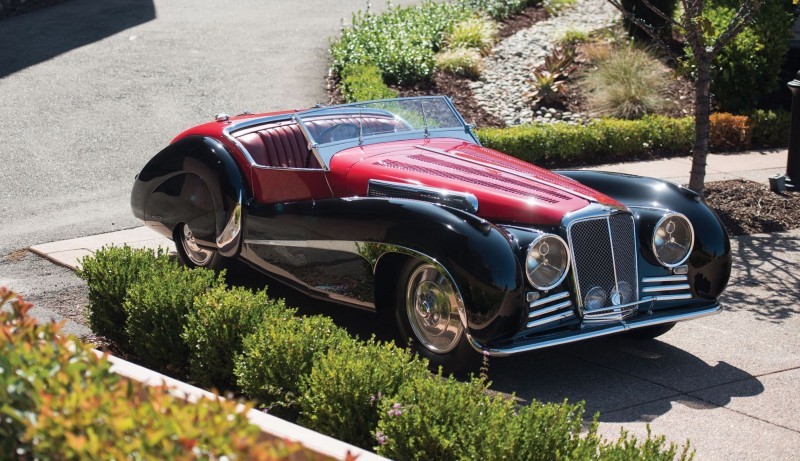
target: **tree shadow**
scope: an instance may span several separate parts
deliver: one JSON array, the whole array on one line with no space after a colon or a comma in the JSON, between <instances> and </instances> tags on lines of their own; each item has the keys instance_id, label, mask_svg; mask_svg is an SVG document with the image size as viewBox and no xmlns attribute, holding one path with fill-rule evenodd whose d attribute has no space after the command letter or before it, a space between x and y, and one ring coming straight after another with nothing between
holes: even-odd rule
<instances>
[{"instance_id":1,"label":"tree shadow","mask_svg":"<svg viewBox=\"0 0 800 461\"><path fill-rule=\"evenodd\" d=\"M800 313L800 237L800 233L794 232L744 236L737 237L733 250L733 268L729 285L720 300L725 308L732 311L747 311L755 314L757 320L780 323Z\"/></svg>"},{"instance_id":2,"label":"tree shadow","mask_svg":"<svg viewBox=\"0 0 800 461\"><path fill-rule=\"evenodd\" d=\"M55 57L66 52L103 39L124 30L155 19L155 8L152 0L118 0L113 2L89 0L73 0L44 9L0 21L0 78L4 77Z\"/></svg>"},{"instance_id":3,"label":"tree shadow","mask_svg":"<svg viewBox=\"0 0 800 461\"><path fill-rule=\"evenodd\" d=\"M489 375L494 390L514 394L523 401L560 402L567 398L570 402L586 401L586 416L600 412L600 422L617 422L650 421L670 411L675 402L697 409L711 409L728 404L733 397L755 396L765 391L762 383L752 375L725 362L719 362L712 366L688 352L661 341L643 341L614 336L509 357L490 360Z\"/></svg>"}]
</instances>

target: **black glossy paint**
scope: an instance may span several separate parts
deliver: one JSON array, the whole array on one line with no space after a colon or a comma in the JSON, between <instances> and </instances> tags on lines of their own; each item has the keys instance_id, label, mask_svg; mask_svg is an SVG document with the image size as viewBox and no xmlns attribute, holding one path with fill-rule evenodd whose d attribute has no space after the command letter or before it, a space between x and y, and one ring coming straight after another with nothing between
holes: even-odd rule
<instances>
[{"instance_id":1,"label":"black glossy paint","mask_svg":"<svg viewBox=\"0 0 800 461\"><path fill-rule=\"evenodd\" d=\"M666 209L684 214L691 222L695 232L695 241L693 250L687 262L689 269L689 280L695 295L708 300L713 300L720 295L728 283L731 269L731 250L729 237L717 215L705 204L695 192L666 181L623 174L591 171L558 171L558 173L569 177L612 197L633 210L637 215L639 226L640 261L644 260L648 264L640 265L640 276L666 275L666 271L657 264L651 250L650 237L657 220L661 216L661 212L649 212L648 208Z\"/></svg>"},{"instance_id":2,"label":"black glossy paint","mask_svg":"<svg viewBox=\"0 0 800 461\"><path fill-rule=\"evenodd\" d=\"M214 247L217 236L221 234L237 203L245 201L246 188L241 171L227 150L219 141L208 137L188 136L168 146L151 159L136 178L131 195L131 205L134 215L166 236L172 238L175 227L182 222L190 226L196 238L207 245ZM233 256L238 253L239 245L237 241L224 252L224 256Z\"/></svg>"}]
</instances>

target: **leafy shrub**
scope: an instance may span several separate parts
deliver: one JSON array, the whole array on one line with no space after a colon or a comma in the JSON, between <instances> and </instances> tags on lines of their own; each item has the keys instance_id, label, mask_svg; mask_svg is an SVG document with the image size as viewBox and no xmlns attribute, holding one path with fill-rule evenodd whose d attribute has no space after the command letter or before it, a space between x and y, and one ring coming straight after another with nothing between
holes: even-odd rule
<instances>
[{"instance_id":1,"label":"leafy shrub","mask_svg":"<svg viewBox=\"0 0 800 461\"><path fill-rule=\"evenodd\" d=\"M375 66L371 64L352 64L344 67L341 72L341 80L340 89L346 102L352 102L395 98L399 94L387 86L384 82L379 69Z\"/></svg>"},{"instance_id":2,"label":"leafy shrub","mask_svg":"<svg viewBox=\"0 0 800 461\"><path fill-rule=\"evenodd\" d=\"M127 459L135 456L144 459L220 459L223 455L236 459L276 459L304 453L310 458L316 456L300 446L267 436L250 423L234 402L204 399L192 405L174 397L166 387L149 387L123 379L111 372L109 362L72 337L59 334L60 326L53 323L39 325L27 313L32 306L4 288L0 288L0 308L9 303L13 310L0 312L0 405L0 459Z\"/></svg>"},{"instance_id":3,"label":"leafy shrub","mask_svg":"<svg viewBox=\"0 0 800 461\"><path fill-rule=\"evenodd\" d=\"M640 120L600 119L593 123L585 126L579 126L564 124L524 125L502 129L494 128L479 129L477 133L483 145L541 166L572 166L589 163L597 164L617 160L629 159L636 155L652 153L684 155L689 152L693 143L694 121L689 117L677 119L660 116L648 116Z\"/></svg>"},{"instance_id":4,"label":"leafy shrub","mask_svg":"<svg viewBox=\"0 0 800 461\"><path fill-rule=\"evenodd\" d=\"M672 30L671 24L649 8L643 0L621 0L621 4L625 10L631 12L655 29L657 34L664 39L670 39ZM678 0L650 0L650 3L669 17L673 17L677 6ZM645 32L626 18L623 18L623 24L630 35L635 38L647 42L651 42L652 38Z\"/></svg>"},{"instance_id":5,"label":"leafy shrub","mask_svg":"<svg viewBox=\"0 0 800 461\"><path fill-rule=\"evenodd\" d=\"M628 119L636 119L659 110L667 103L661 91L669 85L669 77L662 64L646 51L632 46L622 46L603 60L596 62L597 69L585 78L589 91L589 101L594 111L611 116Z\"/></svg>"},{"instance_id":6,"label":"leafy shrub","mask_svg":"<svg viewBox=\"0 0 800 461\"><path fill-rule=\"evenodd\" d=\"M785 60L788 50L788 40L793 14L792 0L773 0L763 2L754 22L744 28L740 34L724 48L714 62L712 69L712 90L720 110L736 113L754 107L760 97L778 88L780 70ZM741 3L739 0L712 0L706 3L705 15L711 26L709 32L715 37L722 33L736 13Z\"/></svg>"},{"instance_id":7,"label":"leafy shrub","mask_svg":"<svg viewBox=\"0 0 800 461\"><path fill-rule=\"evenodd\" d=\"M384 13L379 15L359 11L352 16L352 26L343 30L340 38L331 45L334 69L340 73L346 65L374 63L379 69L386 83L412 84L429 78L434 68L434 55L440 48L446 33L454 23L469 17L474 13L462 5L425 1L419 5L406 7L392 6Z\"/></svg>"},{"instance_id":8,"label":"leafy shrub","mask_svg":"<svg viewBox=\"0 0 800 461\"><path fill-rule=\"evenodd\" d=\"M436 55L436 67L441 70L452 74L469 78L475 78L479 77L483 70L483 64L480 53L476 49L456 48L442 51Z\"/></svg>"},{"instance_id":9,"label":"leafy shrub","mask_svg":"<svg viewBox=\"0 0 800 461\"><path fill-rule=\"evenodd\" d=\"M732 151L749 149L751 146L752 132L750 120L747 116L734 115L727 113L716 113L710 115L710 148L717 151Z\"/></svg>"},{"instance_id":10,"label":"leafy shrub","mask_svg":"<svg viewBox=\"0 0 800 461\"><path fill-rule=\"evenodd\" d=\"M427 459L446 460L478 459L493 460L513 459L517 460L602 459L673 460L679 451L674 444L666 445L664 438L648 438L641 444L634 438L624 434L613 444L606 444L597 433L596 417L584 435L581 434L584 411L584 404L545 404L534 401L530 405L520 407L508 396L490 394L484 381L478 378L464 384L452 378L436 379L427 378L408 380L399 390L396 396L384 399L380 407L380 419L375 435L378 453L391 459L419 460ZM679 459L691 457L686 446Z\"/></svg>"},{"instance_id":11,"label":"leafy shrub","mask_svg":"<svg viewBox=\"0 0 800 461\"><path fill-rule=\"evenodd\" d=\"M129 288L124 307L127 317L125 330L131 349L145 365L152 368L163 369L168 366L181 369L186 366L189 353L188 348L181 336L185 326L187 314L194 310L195 299L210 289L215 289L224 286L224 273L217 275L212 270L202 269L188 269L182 266L172 265L155 267Z\"/></svg>"},{"instance_id":12,"label":"leafy shrub","mask_svg":"<svg viewBox=\"0 0 800 461\"><path fill-rule=\"evenodd\" d=\"M317 359L332 349L341 349L343 345L353 340L346 331L335 325L330 318L319 316L295 318L283 321L265 321L251 334L244 339L242 353L237 357L234 370L239 388L249 397L254 399L271 413L294 420L298 411L296 402L299 395L301 381L311 372L312 366Z\"/></svg>"},{"instance_id":13,"label":"leafy shrub","mask_svg":"<svg viewBox=\"0 0 800 461\"><path fill-rule=\"evenodd\" d=\"M182 337L189 350L189 377L199 385L206 388L213 387L223 390L232 389L236 381L233 372L235 357L242 352L243 339L267 323L285 322L292 319L293 311L286 308L282 300L277 301L268 299L266 290L255 292L239 287L228 289L218 286L195 300L192 310L188 313Z\"/></svg>"},{"instance_id":14,"label":"leafy shrub","mask_svg":"<svg viewBox=\"0 0 800 461\"><path fill-rule=\"evenodd\" d=\"M81 267L76 273L87 283L89 303L87 307L87 315L92 331L107 338L123 349L127 348L125 330L126 316L123 306L128 288L155 266L171 264L167 253L160 249L155 253L148 249L134 249L126 245L122 247L104 247L90 256L82 258L80 262Z\"/></svg>"},{"instance_id":15,"label":"leafy shrub","mask_svg":"<svg viewBox=\"0 0 800 461\"><path fill-rule=\"evenodd\" d=\"M752 131L752 142L755 147L786 147L789 141L791 116L790 112L784 111L771 111L757 110L748 114L751 121Z\"/></svg>"},{"instance_id":16,"label":"leafy shrub","mask_svg":"<svg viewBox=\"0 0 800 461\"><path fill-rule=\"evenodd\" d=\"M392 343L378 343L372 340L365 343L352 343L343 349L330 350L316 362L310 374L302 380L302 394L299 400L301 410L300 423L310 428L367 449L375 445L374 433L379 419L378 408L382 399L394 395L403 382L428 376L426 361L414 358L409 351L399 348Z\"/></svg>"},{"instance_id":17,"label":"leafy shrub","mask_svg":"<svg viewBox=\"0 0 800 461\"><path fill-rule=\"evenodd\" d=\"M483 55L488 54L498 39L498 33L499 29L498 24L491 20L480 17L475 17L466 19L455 24L446 36L445 41L449 48L454 49L462 48L478 50Z\"/></svg>"}]
</instances>

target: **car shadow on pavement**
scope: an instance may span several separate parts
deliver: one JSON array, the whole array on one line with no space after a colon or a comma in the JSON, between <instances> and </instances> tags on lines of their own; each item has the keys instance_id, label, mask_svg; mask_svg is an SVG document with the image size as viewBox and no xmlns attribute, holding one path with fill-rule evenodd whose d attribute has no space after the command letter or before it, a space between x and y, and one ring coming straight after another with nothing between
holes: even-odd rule
<instances>
[{"instance_id":1,"label":"car shadow on pavement","mask_svg":"<svg viewBox=\"0 0 800 461\"><path fill-rule=\"evenodd\" d=\"M514 394L523 401L561 402L566 399L572 402L585 401L587 417L600 411L600 422L613 422L650 421L670 411L676 402L697 409L710 409L725 405L735 397L755 396L765 391L762 383L752 375L725 362L712 365L681 349L659 340L642 341L619 335L513 356L490 360L489 375L494 390Z\"/></svg>"},{"instance_id":2,"label":"car shadow on pavement","mask_svg":"<svg viewBox=\"0 0 800 461\"><path fill-rule=\"evenodd\" d=\"M800 313L800 242L797 232L762 235L742 236L737 238L738 245L734 250L734 261L730 284L721 298L725 308L732 311L748 311L756 315L756 319L776 323L780 323Z\"/></svg>"},{"instance_id":3,"label":"car shadow on pavement","mask_svg":"<svg viewBox=\"0 0 800 461\"><path fill-rule=\"evenodd\" d=\"M121 0L112 2L91 0L73 0L44 9L0 21L0 78L48 60L69 51L103 39L124 30L155 19L156 15L153 0Z\"/></svg>"}]
</instances>

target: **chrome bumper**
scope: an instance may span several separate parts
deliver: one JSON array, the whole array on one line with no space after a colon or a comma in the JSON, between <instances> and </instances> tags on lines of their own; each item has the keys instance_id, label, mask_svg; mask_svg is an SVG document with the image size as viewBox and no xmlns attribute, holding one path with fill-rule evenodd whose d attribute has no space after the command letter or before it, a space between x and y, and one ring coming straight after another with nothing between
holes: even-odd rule
<instances>
[{"instance_id":1,"label":"chrome bumper","mask_svg":"<svg viewBox=\"0 0 800 461\"><path fill-rule=\"evenodd\" d=\"M525 340L521 340L502 347L485 347L470 337L470 342L475 349L482 354L492 356L504 356L576 342L607 335L619 333L638 328L648 327L666 323L685 321L719 313L722 307L716 302L713 305L675 313L666 313L662 314L656 313L612 323L594 325L581 331L576 331L561 333Z\"/></svg>"}]
</instances>

